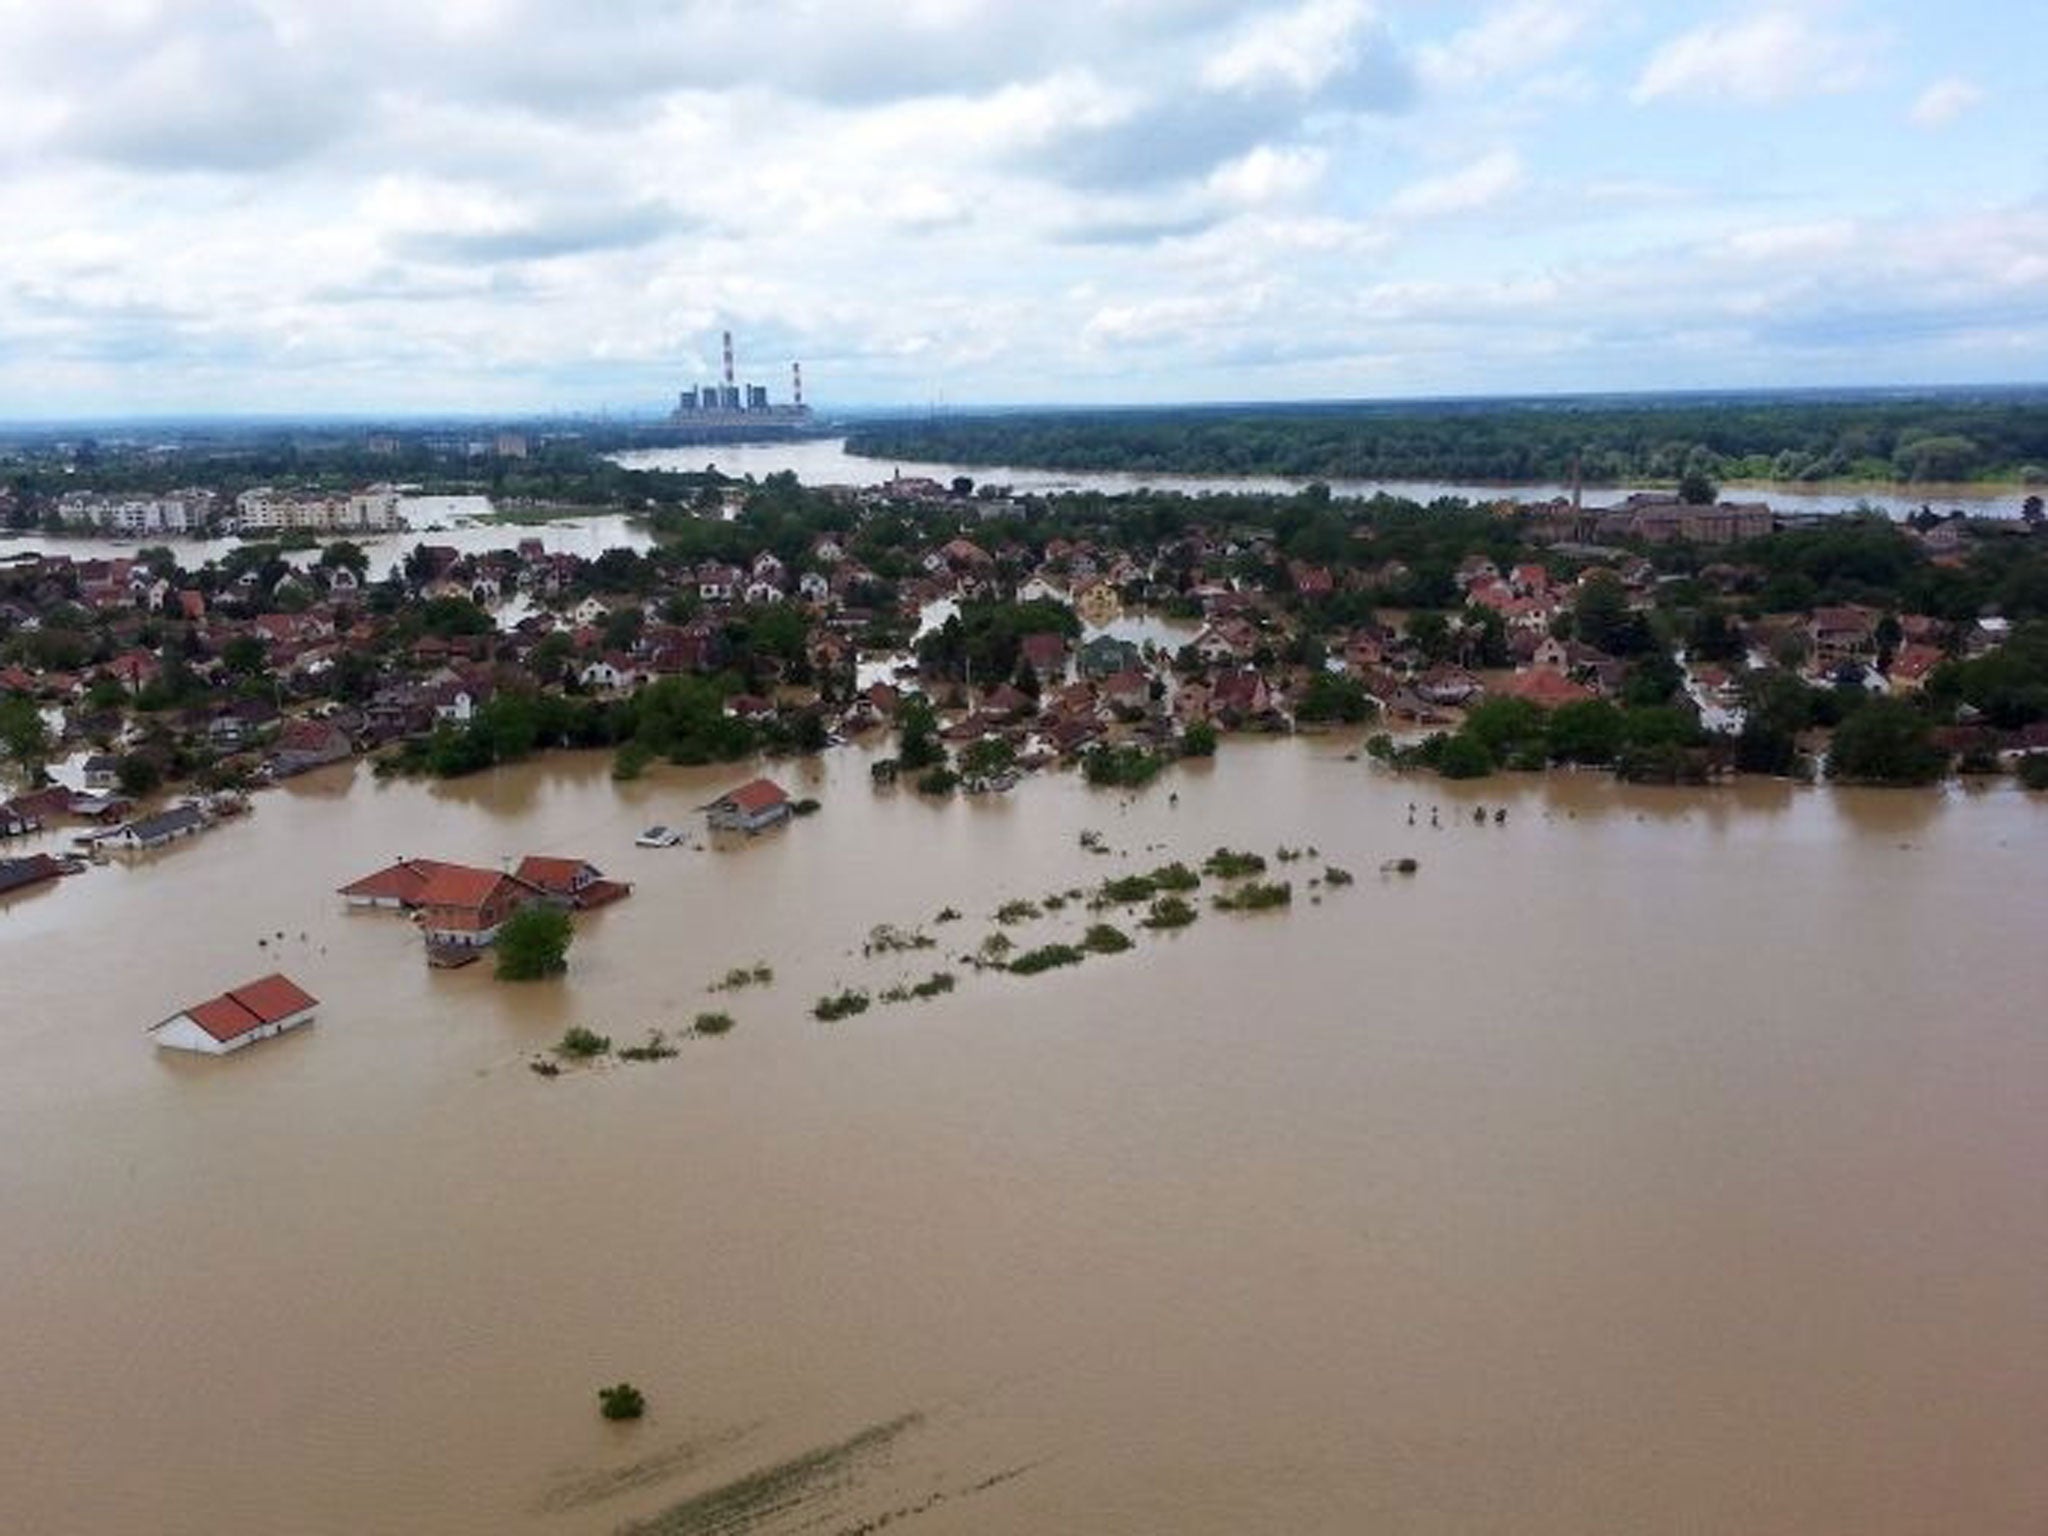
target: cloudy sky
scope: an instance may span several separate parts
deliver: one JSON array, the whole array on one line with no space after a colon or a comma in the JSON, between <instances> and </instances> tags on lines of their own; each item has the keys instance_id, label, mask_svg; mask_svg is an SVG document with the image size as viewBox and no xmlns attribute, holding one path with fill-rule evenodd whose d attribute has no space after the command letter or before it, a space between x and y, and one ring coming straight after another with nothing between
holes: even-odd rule
<instances>
[{"instance_id":1,"label":"cloudy sky","mask_svg":"<svg viewBox=\"0 0 2048 1536\"><path fill-rule=\"evenodd\" d=\"M713 377L720 328L736 332L742 372L782 398L796 357L818 405L1235 400L1769 385L2037 381L2048 374L2048 5L2030 0L633 0L0 0L0 418L230 410L371 412L653 409L680 384Z\"/></svg>"}]
</instances>

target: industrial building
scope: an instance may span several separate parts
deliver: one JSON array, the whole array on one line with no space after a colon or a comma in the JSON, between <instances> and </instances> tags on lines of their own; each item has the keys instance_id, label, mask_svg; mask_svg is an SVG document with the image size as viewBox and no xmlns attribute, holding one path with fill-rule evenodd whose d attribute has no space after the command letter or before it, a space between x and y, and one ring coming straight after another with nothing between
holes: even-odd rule
<instances>
[{"instance_id":1,"label":"industrial building","mask_svg":"<svg viewBox=\"0 0 2048 1536\"><path fill-rule=\"evenodd\" d=\"M748 384L743 387L736 380L732 334L729 330L722 334L723 381L683 389L669 420L678 427L724 435L736 433L789 432L810 426L813 414L804 402L801 363L791 363L792 402L785 404L772 403L766 385Z\"/></svg>"}]
</instances>

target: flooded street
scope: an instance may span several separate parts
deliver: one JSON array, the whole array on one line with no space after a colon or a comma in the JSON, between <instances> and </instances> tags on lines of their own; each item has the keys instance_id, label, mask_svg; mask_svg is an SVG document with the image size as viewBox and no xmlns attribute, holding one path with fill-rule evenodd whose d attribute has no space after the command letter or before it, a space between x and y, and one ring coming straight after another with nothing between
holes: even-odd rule
<instances>
[{"instance_id":1,"label":"flooded street","mask_svg":"<svg viewBox=\"0 0 2048 1536\"><path fill-rule=\"evenodd\" d=\"M608 1533L765 1467L792 1468L744 1521L670 1529L840 1532L894 1514L914 1533L1680 1533L2038 1536L2048 1515L2048 974L2044 799L1994 791L1649 790L1567 773L1447 786L1343 760L1355 737L1235 743L1130 801L1062 774L972 801L872 790L863 750L766 770L823 811L758 839L705 846L697 808L751 771L663 769L614 785L607 757L562 756L446 785L375 782L366 769L324 770L257 796L254 814L170 851L1 901L1 1490L11 1529L104 1535ZM397 914L346 911L334 888L406 854L493 865L533 852L587 857L636 893L579 921L566 979L522 986L425 967L417 932ZM998 907L1229 845L1316 845L1286 912L1203 916L1117 955L1028 978L961 967ZM323 1000L316 1025L219 1061L156 1052L142 1031L177 1008L277 968ZM576 1023L629 1042L721 1007L739 1024L664 1061L533 1074L526 1063ZM956 970L956 992L825 1025L808 1012L821 993L915 979ZM863 937L878 922L927 926L937 950L863 958ZM647 1393L649 1417L628 1427L599 1420L595 1389L625 1377ZM1012 930L1020 946L1075 936L1092 918L1075 906ZM759 960L773 985L713 997L708 983ZM691 827L694 848L634 848L651 822ZM1325 859L1359 878L1308 900Z\"/></svg>"}]
</instances>

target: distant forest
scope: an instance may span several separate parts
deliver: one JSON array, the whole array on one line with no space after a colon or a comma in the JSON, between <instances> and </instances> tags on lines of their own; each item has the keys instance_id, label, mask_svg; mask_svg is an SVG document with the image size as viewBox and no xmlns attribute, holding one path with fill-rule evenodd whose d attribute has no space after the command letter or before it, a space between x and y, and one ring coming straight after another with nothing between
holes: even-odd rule
<instances>
[{"instance_id":1,"label":"distant forest","mask_svg":"<svg viewBox=\"0 0 2048 1536\"><path fill-rule=\"evenodd\" d=\"M1797 396L1619 403L1610 400L1137 410L1012 414L879 424L852 433L848 450L869 457L1043 469L1173 474L1268 474L1334 480L1440 480L1515 483L1571 481L1575 460L1585 483L1678 482L1690 474L1721 481L1847 481L1888 485L1953 482L2048 483L2048 392L1971 396L1825 399Z\"/></svg>"}]
</instances>

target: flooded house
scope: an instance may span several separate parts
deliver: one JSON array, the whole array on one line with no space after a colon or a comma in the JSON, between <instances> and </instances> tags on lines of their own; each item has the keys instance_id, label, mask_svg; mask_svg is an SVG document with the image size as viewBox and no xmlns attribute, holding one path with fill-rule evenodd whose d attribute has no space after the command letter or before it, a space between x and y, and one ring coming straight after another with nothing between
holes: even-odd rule
<instances>
[{"instance_id":1,"label":"flooded house","mask_svg":"<svg viewBox=\"0 0 2048 1536\"><path fill-rule=\"evenodd\" d=\"M211 825L208 815L200 806L182 805L125 824L101 840L109 845L130 851L150 851L199 834Z\"/></svg>"},{"instance_id":2,"label":"flooded house","mask_svg":"<svg viewBox=\"0 0 2048 1536\"><path fill-rule=\"evenodd\" d=\"M578 910L587 910L619 900L631 894L631 883L607 880L596 866L584 859L528 855L517 866L514 877L534 887L556 903Z\"/></svg>"},{"instance_id":3,"label":"flooded house","mask_svg":"<svg viewBox=\"0 0 2048 1536\"><path fill-rule=\"evenodd\" d=\"M714 830L756 833L787 819L793 811L787 793L771 780L760 778L736 788L704 807L710 827Z\"/></svg>"},{"instance_id":4,"label":"flooded house","mask_svg":"<svg viewBox=\"0 0 2048 1536\"><path fill-rule=\"evenodd\" d=\"M311 1022L319 1001L281 973L273 973L186 1008L148 1028L159 1048L183 1050L220 1056Z\"/></svg>"},{"instance_id":5,"label":"flooded house","mask_svg":"<svg viewBox=\"0 0 2048 1536\"><path fill-rule=\"evenodd\" d=\"M417 893L414 905L429 948L480 949L491 944L506 920L528 903L541 899L543 892L523 879L501 871L452 864L439 866Z\"/></svg>"},{"instance_id":6,"label":"flooded house","mask_svg":"<svg viewBox=\"0 0 2048 1536\"><path fill-rule=\"evenodd\" d=\"M76 864L69 866L45 852L24 857L0 859L0 897L54 880L78 867Z\"/></svg>"}]
</instances>

